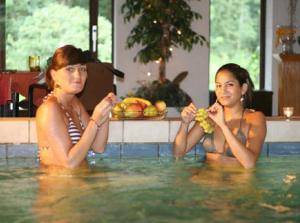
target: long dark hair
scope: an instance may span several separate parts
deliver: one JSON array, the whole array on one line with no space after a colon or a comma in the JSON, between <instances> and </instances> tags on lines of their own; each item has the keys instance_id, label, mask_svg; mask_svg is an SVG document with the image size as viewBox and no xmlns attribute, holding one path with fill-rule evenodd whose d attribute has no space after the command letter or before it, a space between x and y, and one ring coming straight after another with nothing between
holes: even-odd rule
<instances>
[{"instance_id":1,"label":"long dark hair","mask_svg":"<svg viewBox=\"0 0 300 223\"><path fill-rule=\"evenodd\" d=\"M65 46L58 48L54 53L54 54L50 60L49 58L47 69L45 73L46 81L47 85L50 90L54 90L54 82L50 73L52 69L56 71L60 69L69 65L80 64L85 64L87 63L87 59L81 49L76 47L72 45L65 45Z\"/></svg>"},{"instance_id":2,"label":"long dark hair","mask_svg":"<svg viewBox=\"0 0 300 223\"><path fill-rule=\"evenodd\" d=\"M232 63L228 63L220 67L216 73L215 79L216 78L219 72L222 71L226 70L226 71L230 72L239 83L242 88L243 83L248 85L248 88L244 96L243 106L246 107L250 107L252 102L254 85L247 70L237 64Z\"/></svg>"}]
</instances>

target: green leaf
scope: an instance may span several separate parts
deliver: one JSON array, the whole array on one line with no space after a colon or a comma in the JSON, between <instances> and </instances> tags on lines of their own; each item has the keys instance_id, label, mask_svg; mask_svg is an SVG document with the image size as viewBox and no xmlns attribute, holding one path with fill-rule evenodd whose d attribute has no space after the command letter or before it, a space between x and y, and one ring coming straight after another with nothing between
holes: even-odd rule
<instances>
[{"instance_id":1,"label":"green leaf","mask_svg":"<svg viewBox=\"0 0 300 223\"><path fill-rule=\"evenodd\" d=\"M172 83L176 85L178 85L187 77L188 73L188 71L184 71L180 73L173 79Z\"/></svg>"},{"instance_id":2,"label":"green leaf","mask_svg":"<svg viewBox=\"0 0 300 223\"><path fill-rule=\"evenodd\" d=\"M193 30L192 30L191 25L195 20L202 19L202 16L197 12L192 10L189 4L189 0L126 0L124 4L121 7L121 11L124 15L124 21L128 22L137 16L137 23L132 29L127 39L126 44L129 49L137 45L142 48L137 54L134 59L134 61L138 61L145 64L156 60L161 57L164 61L168 61L172 56L172 52L169 50L163 50L173 47L180 47L187 51L191 51L194 45L203 45L204 42L207 42L206 38Z\"/></svg>"}]
</instances>

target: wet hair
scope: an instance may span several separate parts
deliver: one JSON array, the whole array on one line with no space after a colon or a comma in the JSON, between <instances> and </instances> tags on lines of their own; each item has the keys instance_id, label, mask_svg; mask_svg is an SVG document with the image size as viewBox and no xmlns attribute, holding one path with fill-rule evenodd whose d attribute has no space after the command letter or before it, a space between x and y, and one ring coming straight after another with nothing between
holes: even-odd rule
<instances>
[{"instance_id":1,"label":"wet hair","mask_svg":"<svg viewBox=\"0 0 300 223\"><path fill-rule=\"evenodd\" d=\"M50 71L53 70L57 71L58 70L69 65L81 64L85 64L88 62L86 57L82 50L72 45L66 45L64 46L59 48L55 51L53 56L47 60L48 65L45 73L46 81L47 85L50 90L54 90L54 82L51 75Z\"/></svg>"},{"instance_id":2,"label":"wet hair","mask_svg":"<svg viewBox=\"0 0 300 223\"><path fill-rule=\"evenodd\" d=\"M250 107L252 102L254 85L247 70L237 64L232 63L228 63L220 67L216 73L215 79L216 78L217 78L218 73L221 71L226 71L230 72L239 83L242 88L243 83L248 85L248 88L244 96L243 106L246 107Z\"/></svg>"}]
</instances>

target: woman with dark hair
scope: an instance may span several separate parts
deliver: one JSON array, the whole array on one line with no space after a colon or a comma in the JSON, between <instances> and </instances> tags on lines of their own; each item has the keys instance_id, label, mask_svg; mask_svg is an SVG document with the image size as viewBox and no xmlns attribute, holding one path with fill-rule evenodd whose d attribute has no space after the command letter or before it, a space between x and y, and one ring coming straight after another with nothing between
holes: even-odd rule
<instances>
[{"instance_id":1,"label":"woman with dark hair","mask_svg":"<svg viewBox=\"0 0 300 223\"><path fill-rule=\"evenodd\" d=\"M71 45L66 45L56 50L48 67L46 73L46 82L51 92L44 100L43 104L37 109L36 120L39 151L39 156L41 164L48 165L62 166L68 168L74 168L79 166L85 162L88 151L92 149L96 152L103 152L107 143L109 126L109 115L110 111L116 102L116 97L113 93L109 93L105 98L96 105L92 114L90 117L76 95L83 90L87 75L86 59L81 49L79 49Z\"/></svg>"},{"instance_id":2,"label":"woman with dark hair","mask_svg":"<svg viewBox=\"0 0 300 223\"><path fill-rule=\"evenodd\" d=\"M231 163L239 164L246 168L253 168L260 154L266 134L266 122L263 113L252 110L247 108L252 98L253 84L250 78L248 71L236 64L231 63L223 65L217 72L215 79L217 101L207 109L208 115L214 124L214 133L205 133L203 128L196 122L193 127L189 130L189 124L196 118L197 109L193 103L183 109L181 116L182 120L181 125L175 139L173 152L175 157L179 158L188 152L201 140L203 146L206 152L206 161L215 161L226 164Z\"/></svg>"}]
</instances>

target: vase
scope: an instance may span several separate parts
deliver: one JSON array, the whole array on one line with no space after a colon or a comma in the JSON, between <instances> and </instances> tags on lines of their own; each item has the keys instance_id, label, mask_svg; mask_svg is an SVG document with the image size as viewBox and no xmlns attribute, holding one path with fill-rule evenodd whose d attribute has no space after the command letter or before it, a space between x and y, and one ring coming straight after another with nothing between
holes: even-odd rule
<instances>
[{"instance_id":1,"label":"vase","mask_svg":"<svg viewBox=\"0 0 300 223\"><path fill-rule=\"evenodd\" d=\"M292 54L294 53L293 48L293 46L296 41L295 35L296 31L296 27L292 26L278 26L277 30L276 31L277 37L281 45L281 53L284 54Z\"/></svg>"},{"instance_id":2,"label":"vase","mask_svg":"<svg viewBox=\"0 0 300 223\"><path fill-rule=\"evenodd\" d=\"M282 53L285 54L292 54L294 53L293 48L293 44L296 42L294 36L285 36L287 37L283 37L281 40L282 48Z\"/></svg>"}]
</instances>

